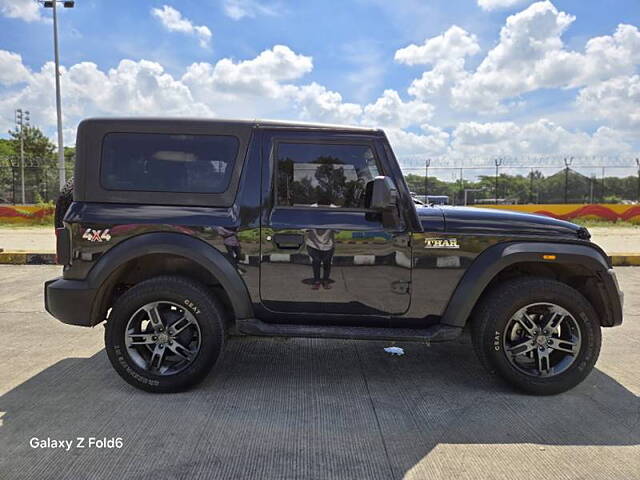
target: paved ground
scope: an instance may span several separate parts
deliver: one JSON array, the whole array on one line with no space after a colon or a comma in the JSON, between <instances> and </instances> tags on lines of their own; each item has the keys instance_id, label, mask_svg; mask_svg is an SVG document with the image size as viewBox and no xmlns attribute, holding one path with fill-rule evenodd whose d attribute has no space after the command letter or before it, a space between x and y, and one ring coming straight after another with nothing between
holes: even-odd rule
<instances>
[{"instance_id":1,"label":"paved ground","mask_svg":"<svg viewBox=\"0 0 640 480\"><path fill-rule=\"evenodd\" d=\"M202 386L189 393L156 396L135 390L120 380L111 368L102 347L102 326L92 330L62 325L43 312L41 282L59 273L57 266L0 266L0 478L4 480L55 478L74 479L273 478L364 479L389 478L514 479L543 478L563 479L640 479L640 268L618 268L620 279L627 296L625 325L604 331L603 350L595 371L578 388L557 397L540 398L517 394L487 376L477 364L467 340L432 347L402 343L407 355L395 358L383 352L386 343L318 340L230 340L225 356ZM75 437L123 438L122 449L73 448L69 451L30 448L30 438L75 440Z\"/></svg>"},{"instance_id":2,"label":"paved ground","mask_svg":"<svg viewBox=\"0 0 640 480\"><path fill-rule=\"evenodd\" d=\"M55 252L55 236L51 227L19 227L7 228L0 227L0 247L6 251L25 251L41 253ZM593 241L600 245L608 254L627 253L640 253L640 226L636 227L601 227L588 227L593 236Z\"/></svg>"}]
</instances>

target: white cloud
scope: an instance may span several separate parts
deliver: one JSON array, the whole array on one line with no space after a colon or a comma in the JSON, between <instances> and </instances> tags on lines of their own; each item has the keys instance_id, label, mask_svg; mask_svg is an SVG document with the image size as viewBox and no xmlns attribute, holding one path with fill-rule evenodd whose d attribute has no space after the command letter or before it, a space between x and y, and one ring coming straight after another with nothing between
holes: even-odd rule
<instances>
[{"instance_id":1,"label":"white cloud","mask_svg":"<svg viewBox=\"0 0 640 480\"><path fill-rule=\"evenodd\" d=\"M476 36L453 24L444 34L426 40L423 45L417 45L413 44L396 51L395 56L396 61L410 65L423 64L435 64L440 61L452 58L462 58L476 54L480 51Z\"/></svg>"},{"instance_id":2,"label":"white cloud","mask_svg":"<svg viewBox=\"0 0 640 480\"><path fill-rule=\"evenodd\" d=\"M572 132L546 119L540 119L533 122L521 125L511 122L497 122L489 123L465 122L458 125L453 133L452 149L455 155L464 156L523 156L527 155L544 156L569 156L618 155L632 150L627 136L608 127L601 127L592 135L582 132Z\"/></svg>"},{"instance_id":3,"label":"white cloud","mask_svg":"<svg viewBox=\"0 0 640 480\"><path fill-rule=\"evenodd\" d=\"M151 9L151 14L158 19L167 30L171 32L179 32L196 36L199 40L200 45L205 48L210 45L212 34L210 30L207 26L201 25L202 26L195 25L189 20L183 17L181 13L173 7L165 5L161 8L163 9L155 8Z\"/></svg>"},{"instance_id":4,"label":"white cloud","mask_svg":"<svg viewBox=\"0 0 640 480\"><path fill-rule=\"evenodd\" d=\"M388 88L374 103L366 105L364 109L364 118L363 123L378 126L401 128L405 128L414 125L419 125L429 120L433 116L434 107L430 104L415 100L414 101L404 102L400 97L397 91Z\"/></svg>"},{"instance_id":5,"label":"white cloud","mask_svg":"<svg viewBox=\"0 0 640 480\"><path fill-rule=\"evenodd\" d=\"M423 133L415 133L396 128L384 129L395 154L400 161L401 165L408 166L419 164L423 165L426 157L441 156L449 153L450 135L445 131L437 127L424 124L421 128Z\"/></svg>"},{"instance_id":6,"label":"white cloud","mask_svg":"<svg viewBox=\"0 0 640 480\"><path fill-rule=\"evenodd\" d=\"M489 11L500 9L505 9L513 7L519 6L531 0L477 0L478 5L484 10Z\"/></svg>"},{"instance_id":7,"label":"white cloud","mask_svg":"<svg viewBox=\"0 0 640 480\"><path fill-rule=\"evenodd\" d=\"M223 0L223 7L225 14L234 20L239 20L246 17L253 18L259 15L275 16L282 7L275 4L268 4L255 0Z\"/></svg>"},{"instance_id":8,"label":"white cloud","mask_svg":"<svg viewBox=\"0 0 640 480\"><path fill-rule=\"evenodd\" d=\"M33 0L0 0L0 13L5 17L21 19L28 22L46 20L41 14L42 8L40 4Z\"/></svg>"},{"instance_id":9,"label":"white cloud","mask_svg":"<svg viewBox=\"0 0 640 480\"><path fill-rule=\"evenodd\" d=\"M362 106L352 103L344 103L341 95L337 92L328 90L323 86L314 82L310 84L300 87L294 87L287 89L287 95L294 103L299 112L299 116L305 120L345 124L352 124L357 123L362 112Z\"/></svg>"},{"instance_id":10,"label":"white cloud","mask_svg":"<svg viewBox=\"0 0 640 480\"><path fill-rule=\"evenodd\" d=\"M276 45L249 59L223 58L211 63L193 63L178 76L167 73L161 63L123 59L114 69L102 70L94 63L82 62L61 70L65 132L71 132L81 118L98 115L145 115L304 119L310 121L383 126L402 165L422 164L425 158L448 156L465 158L500 155L618 155L630 152L633 142L637 142L640 80L633 70L640 61L637 50L638 32L634 26L621 25L612 36L599 37L588 41L583 54L564 50L560 35L573 19L542 2L524 17L513 16L507 21L500 42L487 56L475 72L465 70L466 58L479 52L477 38L455 25L439 36L397 51L396 61L412 65L425 64L433 67L411 83L408 100L395 90L388 89L368 104L352 102L321 84L303 78L313 70L313 59L282 45ZM571 115L563 116L562 124L543 119L523 123L466 121L483 117L474 113L471 118L452 112L447 102L467 100L469 104L493 107L529 88L536 89L541 85L582 86L575 107L595 119L601 118L604 124L592 134L571 130ZM47 63L38 70L27 69L18 53L0 51L0 131L12 127L14 109L18 105L31 111L33 123L52 133L56 121L53 82L53 63ZM169 22L173 31L192 33L189 22L179 15ZM473 84L478 88L477 97L465 97L458 90ZM459 122L453 132L431 123L435 120L450 125ZM549 51L563 60L553 67ZM521 47L528 58L522 58Z\"/></svg>"},{"instance_id":11,"label":"white cloud","mask_svg":"<svg viewBox=\"0 0 640 480\"><path fill-rule=\"evenodd\" d=\"M640 74L631 76L620 76L585 88L580 91L577 100L577 104L581 110L599 120L604 120L610 125L621 129L634 131L636 136L640 136Z\"/></svg>"},{"instance_id":12,"label":"white cloud","mask_svg":"<svg viewBox=\"0 0 640 480\"><path fill-rule=\"evenodd\" d=\"M395 52L395 60L408 65L431 64L434 68L423 73L421 77L413 81L410 86L408 92L419 99L432 99L447 100L450 93L451 88L469 75L465 70L465 58L476 54L481 50L476 37L459 27L454 25L441 35L426 39L423 45L412 44Z\"/></svg>"},{"instance_id":13,"label":"white cloud","mask_svg":"<svg viewBox=\"0 0 640 480\"><path fill-rule=\"evenodd\" d=\"M456 84L451 90L454 107L471 110L490 111L500 110L504 99L544 88L570 88L584 86L616 76L633 72L640 59L640 33L634 25L619 25L614 35L589 39L583 53L565 49L561 36L574 21L574 16L561 12L549 1L536 2L523 11L509 17L501 31L499 44L492 49L474 72L468 75L460 75Z\"/></svg>"},{"instance_id":14,"label":"white cloud","mask_svg":"<svg viewBox=\"0 0 640 480\"><path fill-rule=\"evenodd\" d=\"M30 72L23 64L21 55L11 52L3 50L0 50L0 84L7 85L11 85L25 81L29 78Z\"/></svg>"},{"instance_id":15,"label":"white cloud","mask_svg":"<svg viewBox=\"0 0 640 480\"><path fill-rule=\"evenodd\" d=\"M312 57L297 54L286 46L276 45L271 49L263 51L253 59L236 62L225 57L214 64L204 62L192 64L187 69L181 80L193 93L197 98L201 98L206 102L214 102L218 105L224 105L223 112L227 112L227 106L230 114L256 115L262 110L277 110L277 100L281 105L280 109L287 104L285 97L290 91L300 88L289 83L298 79L313 69Z\"/></svg>"},{"instance_id":16,"label":"white cloud","mask_svg":"<svg viewBox=\"0 0 640 480\"><path fill-rule=\"evenodd\" d=\"M213 115L212 108L194 99L189 89L183 84L164 71L163 67L157 63L144 60L137 62L130 60L122 60L117 67L105 72L100 70L95 63L87 62L78 63L67 69L61 66L61 88L63 99L64 122L67 127L76 125L83 117L99 115L163 115L184 116ZM23 89L16 91L10 91L0 96L0 128L5 130L11 126L13 110L17 104L30 110L32 123L48 129L52 128L56 122L54 75L54 67L52 62L48 62L38 71L29 74ZM67 138L67 143L73 143L73 138Z\"/></svg>"}]
</instances>

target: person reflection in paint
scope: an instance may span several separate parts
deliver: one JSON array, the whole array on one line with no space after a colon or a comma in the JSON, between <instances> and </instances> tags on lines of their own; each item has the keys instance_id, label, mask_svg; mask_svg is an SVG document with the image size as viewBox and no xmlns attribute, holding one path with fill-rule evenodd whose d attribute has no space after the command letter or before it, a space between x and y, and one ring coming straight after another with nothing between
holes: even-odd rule
<instances>
[{"instance_id":1,"label":"person reflection in paint","mask_svg":"<svg viewBox=\"0 0 640 480\"><path fill-rule=\"evenodd\" d=\"M311 229L306 231L305 242L311 261L313 272L313 280L312 289L318 290L322 284L324 289L331 289L331 283L330 277L331 269L331 264L335 249L335 231L330 229Z\"/></svg>"},{"instance_id":2,"label":"person reflection in paint","mask_svg":"<svg viewBox=\"0 0 640 480\"><path fill-rule=\"evenodd\" d=\"M240 243L236 234L236 228L231 228L217 227L216 229L217 233L223 237L223 243L232 262L240 274L246 273L239 266L239 262L241 255L240 247Z\"/></svg>"}]
</instances>

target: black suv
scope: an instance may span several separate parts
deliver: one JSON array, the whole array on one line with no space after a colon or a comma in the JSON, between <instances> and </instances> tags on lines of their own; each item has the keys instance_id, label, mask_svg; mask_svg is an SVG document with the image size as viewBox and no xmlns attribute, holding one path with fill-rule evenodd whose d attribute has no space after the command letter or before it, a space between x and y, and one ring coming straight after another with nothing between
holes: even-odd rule
<instances>
[{"instance_id":1,"label":"black suv","mask_svg":"<svg viewBox=\"0 0 640 480\"><path fill-rule=\"evenodd\" d=\"M73 199L63 195L58 203L57 254L64 275L45 284L46 309L63 323L92 327L106 320L105 343L110 362L127 383L152 392L180 391L202 380L222 353L227 335L308 337L434 342L456 339L468 325L476 352L483 365L520 389L536 394L554 394L574 387L589 374L599 355L602 328L622 323L622 296L609 260L583 227L546 217L477 208L415 206L384 132L373 129L267 122L170 119L88 119L78 127Z\"/></svg>"}]
</instances>

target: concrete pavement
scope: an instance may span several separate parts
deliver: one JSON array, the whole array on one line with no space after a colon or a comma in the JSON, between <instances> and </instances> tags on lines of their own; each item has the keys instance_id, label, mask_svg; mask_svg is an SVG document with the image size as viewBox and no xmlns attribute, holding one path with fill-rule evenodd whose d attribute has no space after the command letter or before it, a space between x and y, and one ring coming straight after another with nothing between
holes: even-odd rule
<instances>
[{"instance_id":1,"label":"concrete pavement","mask_svg":"<svg viewBox=\"0 0 640 480\"><path fill-rule=\"evenodd\" d=\"M323 478L368 479L382 478L521 479L548 477L556 479L640 478L640 268L618 268L622 288L626 291L625 322L621 328L603 330L603 349L595 371L576 389L555 397L533 397L516 393L485 374L475 359L468 340L433 346L400 343L407 354L396 358L382 351L388 343L332 340L230 339L223 359L203 384L190 392L170 395L150 395L127 385L113 372L102 347L103 328L87 329L60 324L42 310L42 281L59 274L58 266L0 266L0 479L76 479ZM30 447L31 438L75 441L77 437L122 438L123 448L43 449Z\"/></svg>"}]
</instances>

